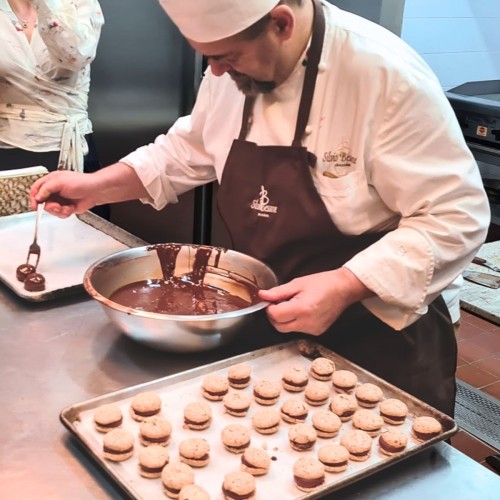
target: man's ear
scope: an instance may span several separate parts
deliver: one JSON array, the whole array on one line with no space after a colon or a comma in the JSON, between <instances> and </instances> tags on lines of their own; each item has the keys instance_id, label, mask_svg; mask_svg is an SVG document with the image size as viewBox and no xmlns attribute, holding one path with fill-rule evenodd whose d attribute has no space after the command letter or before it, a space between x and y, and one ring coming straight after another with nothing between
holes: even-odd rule
<instances>
[{"instance_id":1,"label":"man's ear","mask_svg":"<svg viewBox=\"0 0 500 500\"><path fill-rule=\"evenodd\" d=\"M272 29L275 29L275 34L281 38L282 40L286 40L290 38L293 32L295 25L295 15L292 9L287 5L279 5L270 12L272 25Z\"/></svg>"}]
</instances>

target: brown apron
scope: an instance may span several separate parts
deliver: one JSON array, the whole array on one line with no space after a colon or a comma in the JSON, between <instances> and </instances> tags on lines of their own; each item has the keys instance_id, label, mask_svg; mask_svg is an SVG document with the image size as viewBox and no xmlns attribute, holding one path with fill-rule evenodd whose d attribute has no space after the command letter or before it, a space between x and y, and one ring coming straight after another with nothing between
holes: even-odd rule
<instances>
[{"instance_id":1,"label":"brown apron","mask_svg":"<svg viewBox=\"0 0 500 500\"><path fill-rule=\"evenodd\" d=\"M297 277L338 268L353 256L382 237L384 233L369 233L358 236L345 235L337 229L315 187L309 169L314 168L315 158L301 143L311 106L324 34L324 17L320 1L314 0L315 14L313 33L305 75L294 140L291 146L260 146L246 140L253 104L252 98L246 98L240 135L233 143L226 162L218 194L218 207L232 240L234 249L254 256L268 263L275 271L282 283ZM455 394L456 342L449 314L441 295L429 307L428 313L403 331L396 331L378 319L359 303L351 306L323 335L313 338L348 359L449 415L453 415ZM276 331L269 324L266 336L270 330ZM280 340L291 340L288 335Z\"/></svg>"}]
</instances>

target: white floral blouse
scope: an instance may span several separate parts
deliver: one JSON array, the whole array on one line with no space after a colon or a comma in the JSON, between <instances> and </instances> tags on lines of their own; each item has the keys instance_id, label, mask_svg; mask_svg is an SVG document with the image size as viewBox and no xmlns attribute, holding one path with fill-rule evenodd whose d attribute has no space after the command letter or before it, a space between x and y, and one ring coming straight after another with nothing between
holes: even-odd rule
<instances>
[{"instance_id":1,"label":"white floral blouse","mask_svg":"<svg viewBox=\"0 0 500 500\"><path fill-rule=\"evenodd\" d=\"M84 135L92 132L92 125L88 117L87 109L90 80L90 64L95 56L102 26L104 21L100 5L97 0L31 0L37 11L38 19L30 42L25 35L18 19L12 10L7 0L0 0L0 148L19 148L35 152L60 151L59 167L81 171L83 167L83 156L88 151Z\"/></svg>"}]
</instances>

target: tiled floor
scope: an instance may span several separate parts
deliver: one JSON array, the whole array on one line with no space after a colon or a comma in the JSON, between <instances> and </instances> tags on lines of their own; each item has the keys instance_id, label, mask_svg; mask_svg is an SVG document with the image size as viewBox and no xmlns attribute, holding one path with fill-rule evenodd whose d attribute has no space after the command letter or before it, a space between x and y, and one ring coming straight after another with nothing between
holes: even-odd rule
<instances>
[{"instance_id":1,"label":"tiled floor","mask_svg":"<svg viewBox=\"0 0 500 500\"><path fill-rule=\"evenodd\" d=\"M481 318L471 314L466 311L462 311L462 322L457 336L458 344L458 357L457 378L493 397L500 399L500 326L494 324ZM493 470L485 461L487 456L498 454L500 451L493 448L466 432L461 430L457 435L452 438L452 446L461 451L468 456Z\"/></svg>"}]
</instances>

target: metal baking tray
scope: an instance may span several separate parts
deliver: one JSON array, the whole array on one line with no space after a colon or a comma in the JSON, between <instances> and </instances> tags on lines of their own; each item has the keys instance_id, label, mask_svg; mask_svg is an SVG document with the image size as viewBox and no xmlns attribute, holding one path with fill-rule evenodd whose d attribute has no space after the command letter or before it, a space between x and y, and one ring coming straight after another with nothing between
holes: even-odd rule
<instances>
[{"instance_id":1,"label":"metal baking tray","mask_svg":"<svg viewBox=\"0 0 500 500\"><path fill-rule=\"evenodd\" d=\"M282 421L278 433L266 436L251 430L251 446L264 447L273 459L267 475L256 478L257 490L256 498L305 499L317 498L375 473L380 470L416 454L442 440L448 439L459 430L453 419L313 341L296 340L287 343L261 349L148 382L67 407L60 414L60 420L99 464L118 484L131 499L165 499L160 479L144 479L137 473L137 456L142 445L136 440L134 455L124 462L112 463L102 457L102 435L93 428L93 414L100 405L113 402L119 405L124 416L123 427L138 435L140 425L129 416L129 408L132 397L141 391L155 391L163 400L162 414L172 423L173 430L171 439L167 447L172 461L178 459L178 446L181 440L188 437L204 437L211 445L211 461L205 468L195 469L195 482L207 489L212 499L222 500L221 487L224 474L239 468L241 457L224 450L219 433L227 423L241 423L251 428L252 412L261 406L253 402L246 417L234 417L224 413L222 402L209 402L213 411L213 421L208 430L196 431L183 428L183 409L188 402L202 399L200 388L204 376L209 373L227 374L228 366L246 361L252 366L252 383L244 391L252 391L253 382L264 377L278 381L287 367L300 365L307 371L314 357L323 356L333 359L338 369L350 369L358 375L359 383L370 382L378 384L384 392L384 398L396 397L404 401L409 407L409 413L406 423L397 427L409 434L408 446L405 452L397 456L387 457L378 451L378 440L374 437L371 457L365 462L350 462L347 470L340 473L326 473L326 484L312 492L305 494L294 486L292 467L295 460L308 454L315 456L319 447L330 442L337 443L343 432L352 428L351 421L343 423L339 435L330 439L318 438L314 450L307 452L299 452L292 450L288 442L288 424ZM410 437L411 426L415 417L423 415L433 416L442 423L443 433L421 444ZM303 397L303 393L290 393L283 390L279 401L273 406L279 409L285 399L291 397ZM307 421L310 422L312 413L318 409L327 408L326 404L319 407L311 407ZM332 386L331 395L335 392Z\"/></svg>"},{"instance_id":2,"label":"metal baking tray","mask_svg":"<svg viewBox=\"0 0 500 500\"><path fill-rule=\"evenodd\" d=\"M99 259L113 253L132 247L143 246L147 243L91 212L72 216L67 219L60 219L46 212L42 214L38 234L38 242L41 248L41 254L38 270L46 279L46 289L39 292L29 292L24 289L24 284L16 279L16 268L25 261L34 236L36 212L30 212L0 217L0 281L20 297L30 302L38 302L73 294L83 290L83 276L88 267Z\"/></svg>"}]
</instances>

